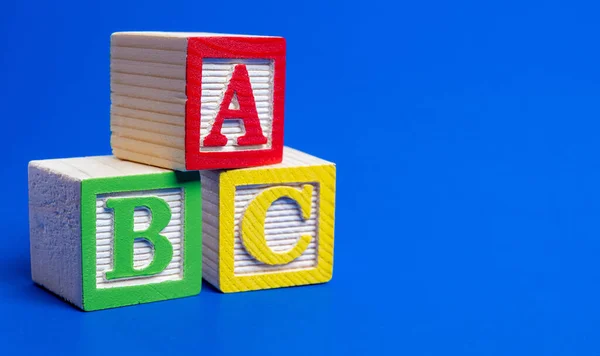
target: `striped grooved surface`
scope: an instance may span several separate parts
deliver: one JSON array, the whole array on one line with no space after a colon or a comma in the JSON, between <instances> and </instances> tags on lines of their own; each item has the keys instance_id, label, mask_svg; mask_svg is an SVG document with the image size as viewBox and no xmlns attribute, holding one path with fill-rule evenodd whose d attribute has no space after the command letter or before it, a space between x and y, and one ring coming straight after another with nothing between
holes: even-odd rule
<instances>
[{"instance_id":1,"label":"striped grooved surface","mask_svg":"<svg viewBox=\"0 0 600 356\"><path fill-rule=\"evenodd\" d=\"M202 66L201 124L200 129L200 151L225 151L267 149L271 147L272 141L273 103L273 81L274 67L271 60L247 59L204 59ZM220 147L203 147L203 140L210 132L219 109L232 74L236 64L246 64L263 134L268 140L266 144L253 146L237 146L237 138L245 133L243 122L239 120L225 120L221 132L228 140L227 145ZM234 95L231 108L237 108L237 100Z\"/></svg>"},{"instance_id":2,"label":"striped grooved surface","mask_svg":"<svg viewBox=\"0 0 600 356\"><path fill-rule=\"evenodd\" d=\"M284 265L266 265L249 255L243 245L240 231L241 219L246 208L256 195L265 189L274 185L258 185L240 186L236 188L235 198L234 257L234 273L238 275L277 272L316 267L318 260L318 237L319 185L314 183L296 183L294 184L285 184L280 186L290 186L300 190L303 185L310 184L314 187L313 192L310 218L304 222L300 209L294 200L287 198L283 198L276 201L269 207L266 218L264 235L268 246L275 252L285 252L291 250L297 243L300 236L307 234L312 236L312 240L302 255L291 263Z\"/></svg>"},{"instance_id":3,"label":"striped grooved surface","mask_svg":"<svg viewBox=\"0 0 600 356\"><path fill-rule=\"evenodd\" d=\"M219 214L218 210L219 204L219 178L218 174L211 171L203 171L201 176L202 188L202 228L203 258L202 262L203 266L202 272L205 279L215 286L219 287Z\"/></svg>"},{"instance_id":4,"label":"striped grooved surface","mask_svg":"<svg viewBox=\"0 0 600 356\"><path fill-rule=\"evenodd\" d=\"M96 281L97 288L108 288L158 283L169 280L181 280L183 276L183 222L183 189L162 189L153 191L115 193L98 195L96 199ZM106 272L111 271L113 263L113 210L106 208L106 199L116 197L140 197L143 196L156 196L166 201L170 207L172 216L168 225L162 230L161 234L168 238L173 246L173 257L169 265L160 273L153 276L117 279L109 281L105 279ZM134 268L141 269L149 265L153 258L153 246L145 240L136 240L134 244ZM134 230L139 231L148 229L151 219L150 212L146 209L142 208L135 210L134 221Z\"/></svg>"},{"instance_id":5,"label":"striped grooved surface","mask_svg":"<svg viewBox=\"0 0 600 356\"><path fill-rule=\"evenodd\" d=\"M116 156L143 163L174 169L185 169L184 147L185 127L185 112L186 98L185 91L187 39L155 38L144 36L112 35L111 43L111 146Z\"/></svg>"}]
</instances>

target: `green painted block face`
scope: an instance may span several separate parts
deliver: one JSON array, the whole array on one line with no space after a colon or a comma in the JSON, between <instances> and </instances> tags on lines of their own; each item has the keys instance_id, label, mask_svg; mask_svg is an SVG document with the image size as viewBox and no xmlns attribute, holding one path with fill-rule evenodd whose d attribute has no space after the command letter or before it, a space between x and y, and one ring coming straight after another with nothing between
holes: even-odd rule
<instances>
[{"instance_id":1,"label":"green painted block face","mask_svg":"<svg viewBox=\"0 0 600 356\"><path fill-rule=\"evenodd\" d=\"M190 296L200 293L202 275L201 208L200 180L197 172L167 172L158 174L88 179L82 182L81 191L82 264L83 280L83 309L88 311Z\"/></svg>"}]
</instances>

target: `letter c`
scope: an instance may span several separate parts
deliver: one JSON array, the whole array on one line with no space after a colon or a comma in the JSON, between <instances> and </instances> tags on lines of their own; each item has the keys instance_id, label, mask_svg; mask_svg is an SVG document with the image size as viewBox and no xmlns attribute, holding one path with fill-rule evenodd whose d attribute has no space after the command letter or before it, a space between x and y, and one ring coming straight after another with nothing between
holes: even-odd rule
<instances>
[{"instance_id":1,"label":"letter c","mask_svg":"<svg viewBox=\"0 0 600 356\"><path fill-rule=\"evenodd\" d=\"M264 228L267 212L270 206L279 199L284 197L288 197L294 200L300 208L304 220L309 219L311 213L313 186L308 184L303 186L301 190L291 187L281 186L268 188L260 193L250 202L243 215L241 225L241 235L243 244L248 253L258 260L269 265L281 265L289 263L301 256L307 248L312 238L310 235L301 235L297 243L291 250L284 252L275 252L268 245L265 237Z\"/></svg>"}]
</instances>

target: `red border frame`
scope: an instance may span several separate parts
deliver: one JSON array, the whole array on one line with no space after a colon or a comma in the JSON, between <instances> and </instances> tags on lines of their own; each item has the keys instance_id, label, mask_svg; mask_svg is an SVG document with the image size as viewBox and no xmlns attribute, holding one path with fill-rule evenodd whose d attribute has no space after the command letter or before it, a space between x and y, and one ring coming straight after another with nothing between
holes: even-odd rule
<instances>
[{"instance_id":1,"label":"red border frame","mask_svg":"<svg viewBox=\"0 0 600 356\"><path fill-rule=\"evenodd\" d=\"M237 168L279 163L282 162L284 107L286 44L284 38L278 37L190 37L188 41L186 68L186 93L187 97L185 119L185 161L186 170ZM202 58L272 59L274 63L272 144L271 149L227 152L200 152L200 114L202 71Z\"/></svg>"}]
</instances>

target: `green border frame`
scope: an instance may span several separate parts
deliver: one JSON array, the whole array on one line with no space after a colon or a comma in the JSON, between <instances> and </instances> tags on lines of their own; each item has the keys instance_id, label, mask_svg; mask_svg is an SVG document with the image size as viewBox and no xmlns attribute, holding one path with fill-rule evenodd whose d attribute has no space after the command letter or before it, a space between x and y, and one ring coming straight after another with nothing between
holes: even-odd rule
<instances>
[{"instance_id":1,"label":"green border frame","mask_svg":"<svg viewBox=\"0 0 600 356\"><path fill-rule=\"evenodd\" d=\"M200 292L202 281L202 242L201 189L200 176L198 172L165 172L163 173L88 179L81 182L81 207L82 277L83 287L82 308L86 311L90 311L171 299L195 295ZM96 196L100 194L147 190L165 189L169 188L183 188L184 196L184 244L183 248L184 264L183 279L178 281L167 281L153 284L101 289L96 289Z\"/></svg>"}]
</instances>

